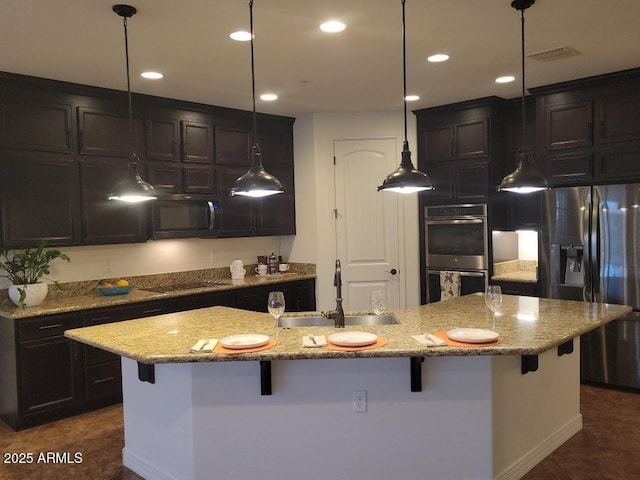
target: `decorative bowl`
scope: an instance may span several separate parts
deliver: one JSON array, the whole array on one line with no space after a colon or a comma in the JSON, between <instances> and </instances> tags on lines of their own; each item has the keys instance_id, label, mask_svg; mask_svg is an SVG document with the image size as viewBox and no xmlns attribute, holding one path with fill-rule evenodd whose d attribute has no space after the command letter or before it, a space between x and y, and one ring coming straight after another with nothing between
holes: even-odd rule
<instances>
[{"instance_id":1,"label":"decorative bowl","mask_svg":"<svg viewBox=\"0 0 640 480\"><path fill-rule=\"evenodd\" d=\"M115 285L111 287L103 286L98 286L97 288L99 292L103 295L107 296L127 294L136 286L131 284L126 286L119 286Z\"/></svg>"}]
</instances>

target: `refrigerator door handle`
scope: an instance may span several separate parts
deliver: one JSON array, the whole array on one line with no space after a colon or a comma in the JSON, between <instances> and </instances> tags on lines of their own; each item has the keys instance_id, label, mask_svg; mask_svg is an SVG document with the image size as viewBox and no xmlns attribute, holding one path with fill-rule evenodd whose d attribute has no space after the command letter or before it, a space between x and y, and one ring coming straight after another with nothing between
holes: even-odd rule
<instances>
[{"instance_id":1,"label":"refrigerator door handle","mask_svg":"<svg viewBox=\"0 0 640 480\"><path fill-rule=\"evenodd\" d=\"M600 278L600 264L601 260L600 255L603 246L600 231L601 213L600 205L602 198L599 188L594 186L592 189L592 212L590 228L591 229L590 258L590 263L591 291L592 301L598 302L602 302L602 294Z\"/></svg>"},{"instance_id":2,"label":"refrigerator door handle","mask_svg":"<svg viewBox=\"0 0 640 480\"><path fill-rule=\"evenodd\" d=\"M592 294L593 290L592 279L591 245L590 240L592 201L592 194L587 193L586 198L583 199L584 202L582 211L583 229L582 233L584 249L583 252L583 277L584 281L583 292L583 301L590 302L593 300Z\"/></svg>"}]
</instances>

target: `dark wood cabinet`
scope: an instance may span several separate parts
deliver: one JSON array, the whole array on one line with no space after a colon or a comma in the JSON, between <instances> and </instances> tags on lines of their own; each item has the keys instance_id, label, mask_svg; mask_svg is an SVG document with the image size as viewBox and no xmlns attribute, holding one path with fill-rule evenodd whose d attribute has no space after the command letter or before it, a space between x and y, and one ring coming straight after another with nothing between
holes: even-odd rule
<instances>
[{"instance_id":1,"label":"dark wood cabinet","mask_svg":"<svg viewBox=\"0 0 640 480\"><path fill-rule=\"evenodd\" d=\"M21 152L15 153L0 151L0 202L2 233L2 245L6 247L22 247L38 245L43 238L50 246L75 245L81 243L79 192L79 164L72 158L58 154L36 155Z\"/></svg>"},{"instance_id":2,"label":"dark wood cabinet","mask_svg":"<svg viewBox=\"0 0 640 480\"><path fill-rule=\"evenodd\" d=\"M147 117L145 132L145 152L146 158L149 162L147 167L149 180L157 190L168 191L174 193L215 193L216 185L213 167L214 144L213 127L211 123L165 118Z\"/></svg>"},{"instance_id":3,"label":"dark wood cabinet","mask_svg":"<svg viewBox=\"0 0 640 480\"><path fill-rule=\"evenodd\" d=\"M0 73L0 168L2 172L0 200L3 245L7 247L29 246L45 239L52 245L85 245L139 242L147 240L148 207L124 206L106 200L106 195L126 174L131 149L139 155L138 169L141 175L161 192L220 195L224 203L224 237L295 234L295 192L293 168L293 118L258 114L258 125L265 169L282 180L286 194L262 201L227 197L234 180L247 171L252 137L252 117L250 112L142 95L133 94L134 114L132 140L125 93L103 89L5 73Z\"/></svg>"},{"instance_id":4,"label":"dark wood cabinet","mask_svg":"<svg viewBox=\"0 0 640 480\"><path fill-rule=\"evenodd\" d=\"M537 98L536 105L538 128L538 156L546 167L546 172L552 186L587 185L602 183L640 181L640 125L640 70L622 72L532 89Z\"/></svg>"},{"instance_id":5,"label":"dark wood cabinet","mask_svg":"<svg viewBox=\"0 0 640 480\"><path fill-rule=\"evenodd\" d=\"M81 106L77 108L78 126L78 152L82 155L92 155L106 157L128 157L131 148L129 142L130 132L128 115L125 110L120 111L113 109L103 109ZM134 150L137 144L133 143Z\"/></svg>"},{"instance_id":6,"label":"dark wood cabinet","mask_svg":"<svg viewBox=\"0 0 640 480\"><path fill-rule=\"evenodd\" d=\"M127 175L128 169L126 162L107 159L83 161L80 169L82 189L81 195L82 203L83 244L110 244L144 242L148 238L146 217L148 205L144 204L133 204L108 200L108 194L115 184Z\"/></svg>"},{"instance_id":7,"label":"dark wood cabinet","mask_svg":"<svg viewBox=\"0 0 640 480\"><path fill-rule=\"evenodd\" d=\"M537 283L525 282L507 281L499 280L501 281L493 280L492 279L491 284L500 286L503 294L513 295L528 296L539 296L539 292L538 290Z\"/></svg>"},{"instance_id":8,"label":"dark wood cabinet","mask_svg":"<svg viewBox=\"0 0 640 480\"><path fill-rule=\"evenodd\" d=\"M0 121L0 145L4 148L45 152L68 153L73 153L74 131L72 108L71 104L39 103L33 101L16 99L4 99L0 105L1 110Z\"/></svg>"},{"instance_id":9,"label":"dark wood cabinet","mask_svg":"<svg viewBox=\"0 0 640 480\"><path fill-rule=\"evenodd\" d=\"M489 202L504 166L504 118L507 101L496 97L490 97L471 101L419 110L415 112L417 119L418 153L418 168L428 174L436 189L421 195L422 204L481 203Z\"/></svg>"},{"instance_id":10,"label":"dark wood cabinet","mask_svg":"<svg viewBox=\"0 0 640 480\"><path fill-rule=\"evenodd\" d=\"M78 326L78 315L75 313L44 316L21 320L17 322L5 320L1 324L3 356L0 360L0 366L3 382L0 418L16 430L43 423L72 414L82 402L81 375L78 366L78 345L63 336L64 330Z\"/></svg>"}]
</instances>

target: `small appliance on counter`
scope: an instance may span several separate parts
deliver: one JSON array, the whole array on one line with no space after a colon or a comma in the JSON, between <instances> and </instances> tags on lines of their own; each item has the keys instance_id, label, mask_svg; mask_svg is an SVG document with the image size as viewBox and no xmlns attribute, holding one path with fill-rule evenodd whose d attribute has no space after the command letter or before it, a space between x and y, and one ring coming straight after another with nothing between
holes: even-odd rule
<instances>
[{"instance_id":1,"label":"small appliance on counter","mask_svg":"<svg viewBox=\"0 0 640 480\"><path fill-rule=\"evenodd\" d=\"M235 259L230 266L231 278L233 280L243 280L246 273L246 269L244 268L242 260L238 259Z\"/></svg>"},{"instance_id":2,"label":"small appliance on counter","mask_svg":"<svg viewBox=\"0 0 640 480\"><path fill-rule=\"evenodd\" d=\"M279 264L279 260L277 256L276 257L273 253L269 256L268 261L268 272L273 275L278 273Z\"/></svg>"}]
</instances>

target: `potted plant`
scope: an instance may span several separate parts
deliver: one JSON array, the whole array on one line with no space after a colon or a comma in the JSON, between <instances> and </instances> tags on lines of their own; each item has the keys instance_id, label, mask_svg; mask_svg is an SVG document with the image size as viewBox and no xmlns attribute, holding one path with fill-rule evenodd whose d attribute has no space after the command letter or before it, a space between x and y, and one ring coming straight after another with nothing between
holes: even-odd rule
<instances>
[{"instance_id":1,"label":"potted plant","mask_svg":"<svg viewBox=\"0 0 640 480\"><path fill-rule=\"evenodd\" d=\"M42 303L48 292L48 287L47 283L42 282L43 276L50 273L50 262L58 258L64 260L71 261L67 255L55 249L46 249L46 241L42 241L37 248L28 248L19 250L0 249L0 268L5 272L0 276L10 280L12 284L8 290L9 296L14 303L22 308L36 306Z\"/></svg>"}]
</instances>

